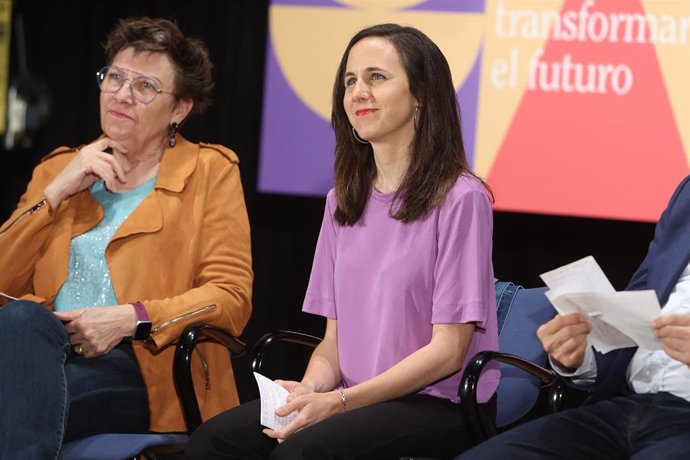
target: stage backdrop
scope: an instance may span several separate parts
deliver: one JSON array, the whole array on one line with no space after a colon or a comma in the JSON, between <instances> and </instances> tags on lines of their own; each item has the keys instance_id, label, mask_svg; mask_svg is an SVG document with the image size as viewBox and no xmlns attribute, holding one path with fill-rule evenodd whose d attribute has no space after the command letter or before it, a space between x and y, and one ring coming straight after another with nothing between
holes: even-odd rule
<instances>
[{"instance_id":1,"label":"stage backdrop","mask_svg":"<svg viewBox=\"0 0 690 460\"><path fill-rule=\"evenodd\" d=\"M331 91L337 65L349 38L362 27L388 21L418 27L439 45L450 63L461 109L466 148L474 169L489 182L495 194L497 210L645 221L657 220L677 183L688 173L690 158L690 0L273 0L270 7L269 32L258 189L263 192L323 196L332 185L334 139L330 125Z\"/></svg>"}]
</instances>

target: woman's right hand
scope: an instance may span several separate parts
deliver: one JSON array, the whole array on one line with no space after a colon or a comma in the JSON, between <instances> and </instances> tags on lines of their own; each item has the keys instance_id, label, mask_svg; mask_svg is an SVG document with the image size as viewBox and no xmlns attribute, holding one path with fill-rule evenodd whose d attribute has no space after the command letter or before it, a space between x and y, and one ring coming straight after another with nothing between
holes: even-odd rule
<instances>
[{"instance_id":1,"label":"woman's right hand","mask_svg":"<svg viewBox=\"0 0 690 460\"><path fill-rule=\"evenodd\" d=\"M115 149L126 153L127 149L112 139L105 137L81 148L74 158L45 188L44 193L52 209L56 209L64 199L89 187L100 178L104 180L106 187L110 190L116 189L116 182L125 183L125 173L122 167L114 156L106 151L106 149Z\"/></svg>"}]
</instances>

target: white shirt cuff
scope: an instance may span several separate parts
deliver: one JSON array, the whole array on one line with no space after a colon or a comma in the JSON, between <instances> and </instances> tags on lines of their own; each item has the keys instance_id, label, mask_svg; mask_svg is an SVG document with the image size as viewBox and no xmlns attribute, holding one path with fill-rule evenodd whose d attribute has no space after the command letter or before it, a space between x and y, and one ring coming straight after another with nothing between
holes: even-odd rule
<instances>
[{"instance_id":1,"label":"white shirt cuff","mask_svg":"<svg viewBox=\"0 0 690 460\"><path fill-rule=\"evenodd\" d=\"M553 369L561 376L570 378L575 385L586 385L594 383L596 381L597 371L596 361L592 347L588 346L586 350L583 362L576 370L570 373L549 356L549 361Z\"/></svg>"}]
</instances>

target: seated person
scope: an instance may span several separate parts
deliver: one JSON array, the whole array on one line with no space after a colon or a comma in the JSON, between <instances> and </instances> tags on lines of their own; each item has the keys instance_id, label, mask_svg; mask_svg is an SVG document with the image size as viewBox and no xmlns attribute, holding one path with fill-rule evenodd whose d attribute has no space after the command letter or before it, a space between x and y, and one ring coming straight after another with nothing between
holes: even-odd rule
<instances>
[{"instance_id":1,"label":"seated person","mask_svg":"<svg viewBox=\"0 0 690 460\"><path fill-rule=\"evenodd\" d=\"M329 192L303 310L327 317L325 336L313 354L301 382L277 381L289 391L288 402L275 412L279 415L300 412L283 430L261 430L258 399L221 414L200 427L191 437L186 458L213 459L393 458L403 455L451 457L468 445L467 420L456 399L463 363L480 350L497 350L497 328L492 260L492 214L490 194L482 181L469 171L464 151L455 92L446 58L429 38L414 28L385 24L361 30L351 40L341 60L333 88L333 124L336 136L335 189ZM486 419L495 417L495 392L500 374L496 366L483 374L478 397Z\"/></svg>"},{"instance_id":2,"label":"seated person","mask_svg":"<svg viewBox=\"0 0 690 460\"><path fill-rule=\"evenodd\" d=\"M59 148L41 160L13 215L0 229L0 289L6 300L16 297L0 309L0 367L3 373L0 386L0 458L45 459L58 457L64 442L105 432L187 431L172 379L173 344L185 327L197 322L213 324L238 336L249 318L252 280L249 231L236 154L222 146L189 143L176 131L190 113L204 112L213 86L207 48L198 40L184 36L174 23L161 19L122 19L109 34L105 48L108 64L96 74L100 92L100 118L103 135L80 148ZM201 383L196 390L204 419L239 404L227 350L218 344L203 343L192 366L195 379Z\"/></svg>"},{"instance_id":3,"label":"seated person","mask_svg":"<svg viewBox=\"0 0 690 460\"><path fill-rule=\"evenodd\" d=\"M627 290L654 289L663 307L661 316L650 325L663 341L664 349L655 351L639 348L619 349L603 355L592 350L586 342L590 328L583 314L559 315L539 328L538 334L557 371L571 378L573 383L591 389L590 404L543 417L497 436L467 452L459 458L476 460L493 458L528 459L566 458L571 459L690 459L690 243L690 176L678 187L658 224L648 254L632 278Z\"/></svg>"}]
</instances>

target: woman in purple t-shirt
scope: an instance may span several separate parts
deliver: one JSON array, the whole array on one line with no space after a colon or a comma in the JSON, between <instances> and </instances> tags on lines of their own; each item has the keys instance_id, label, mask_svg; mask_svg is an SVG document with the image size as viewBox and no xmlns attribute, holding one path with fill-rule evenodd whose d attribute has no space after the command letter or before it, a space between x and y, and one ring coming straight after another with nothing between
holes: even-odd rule
<instances>
[{"instance_id":1,"label":"woman in purple t-shirt","mask_svg":"<svg viewBox=\"0 0 690 460\"><path fill-rule=\"evenodd\" d=\"M335 185L328 197L303 310L327 317L325 337L315 350L301 382L277 381L290 392L287 403L275 412L280 416L299 411L293 421L281 430L259 429L259 401L248 403L212 419L194 434L187 452L188 458L396 458L402 456L451 457L470 445L466 419L458 403L457 391L463 366L477 351L498 349L493 271L491 262L492 218L490 191L469 169L463 146L456 96L448 63L438 48L426 35L413 28L387 24L364 29L353 37L343 56L334 83L332 120L336 136ZM499 373L495 366L482 375L478 397L486 417L493 417Z\"/></svg>"}]
</instances>

